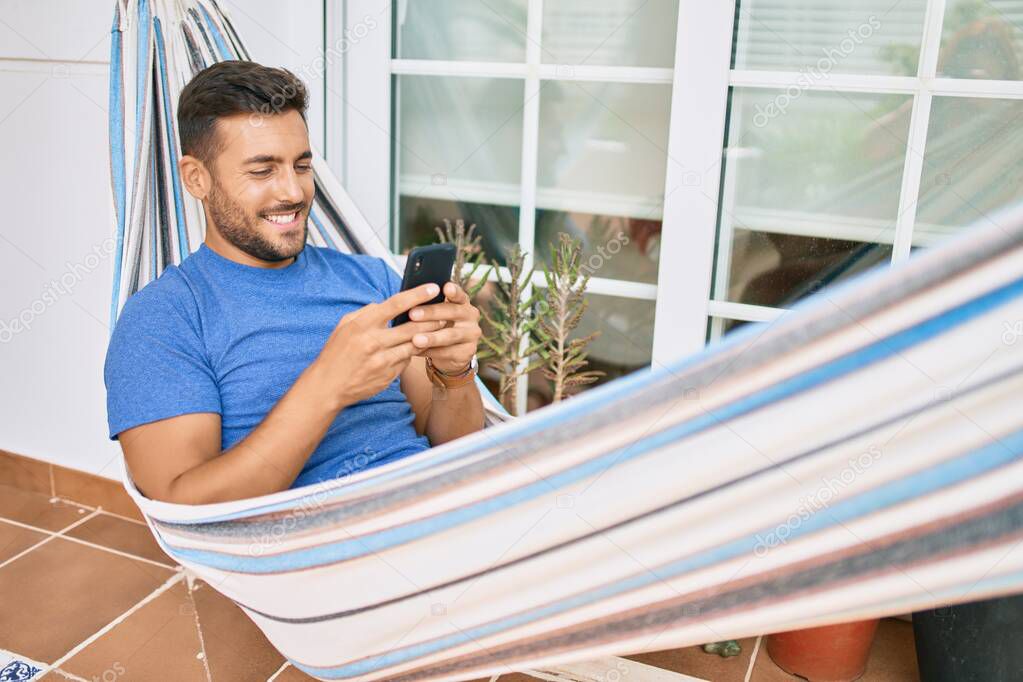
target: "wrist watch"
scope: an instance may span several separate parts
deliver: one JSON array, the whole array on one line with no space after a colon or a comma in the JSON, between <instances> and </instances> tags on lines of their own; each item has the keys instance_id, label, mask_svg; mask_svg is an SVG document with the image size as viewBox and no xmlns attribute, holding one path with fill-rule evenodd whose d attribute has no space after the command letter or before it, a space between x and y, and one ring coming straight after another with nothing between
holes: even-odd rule
<instances>
[{"instance_id":1,"label":"wrist watch","mask_svg":"<svg viewBox=\"0 0 1023 682\"><path fill-rule=\"evenodd\" d=\"M445 372L439 369L434 366L430 357L426 357L426 372L432 383L437 386L443 388L454 388L462 386L473 381L478 371L478 365L477 356L474 354L466 368L460 372L454 373Z\"/></svg>"}]
</instances>

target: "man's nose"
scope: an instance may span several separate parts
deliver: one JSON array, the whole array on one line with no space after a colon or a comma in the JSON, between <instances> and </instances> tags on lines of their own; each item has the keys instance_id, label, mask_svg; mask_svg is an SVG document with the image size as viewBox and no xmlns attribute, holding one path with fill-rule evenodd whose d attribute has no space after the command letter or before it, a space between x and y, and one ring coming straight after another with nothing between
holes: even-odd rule
<instances>
[{"instance_id":1,"label":"man's nose","mask_svg":"<svg viewBox=\"0 0 1023 682\"><path fill-rule=\"evenodd\" d=\"M305 199L305 195L298 175L294 169L288 169L283 173L279 174L277 186L277 198L283 203L285 202L293 204L303 203Z\"/></svg>"}]
</instances>

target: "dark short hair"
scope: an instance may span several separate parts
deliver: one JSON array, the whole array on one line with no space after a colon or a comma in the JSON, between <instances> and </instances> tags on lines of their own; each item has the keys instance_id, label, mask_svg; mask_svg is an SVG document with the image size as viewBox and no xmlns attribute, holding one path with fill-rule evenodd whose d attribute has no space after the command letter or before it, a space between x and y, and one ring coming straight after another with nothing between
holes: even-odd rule
<instances>
[{"instance_id":1,"label":"dark short hair","mask_svg":"<svg viewBox=\"0 0 1023 682\"><path fill-rule=\"evenodd\" d=\"M266 115L282 114L292 110L298 111L304 119L307 106L307 91L302 81L287 69L267 67L250 61L231 60L215 63L196 74L182 90L179 97L177 116L182 153L195 156L207 164L219 154L221 147L217 137L216 122L218 118L247 113Z\"/></svg>"}]
</instances>

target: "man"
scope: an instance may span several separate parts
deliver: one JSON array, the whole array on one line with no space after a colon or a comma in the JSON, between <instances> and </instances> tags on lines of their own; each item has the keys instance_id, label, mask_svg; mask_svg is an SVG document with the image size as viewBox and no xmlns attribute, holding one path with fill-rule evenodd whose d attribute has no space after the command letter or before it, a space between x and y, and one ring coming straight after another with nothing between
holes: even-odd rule
<instances>
[{"instance_id":1,"label":"man","mask_svg":"<svg viewBox=\"0 0 1023 682\"><path fill-rule=\"evenodd\" d=\"M404 457L483 428L483 407L474 382L479 313L455 283L444 285L445 302L424 306L438 291L432 283L399 294L400 280L381 259L306 245L307 220L314 193L304 85L290 72L237 60L213 65L197 75L181 92L178 115L182 152L179 168L183 187L204 204L206 240L193 254L128 299L112 336L105 365L110 438L119 439L129 471L140 490L152 499L193 505L247 498L334 478ZM388 321L407 309L413 321L393 328ZM429 371L444 388L435 394Z\"/></svg>"}]
</instances>

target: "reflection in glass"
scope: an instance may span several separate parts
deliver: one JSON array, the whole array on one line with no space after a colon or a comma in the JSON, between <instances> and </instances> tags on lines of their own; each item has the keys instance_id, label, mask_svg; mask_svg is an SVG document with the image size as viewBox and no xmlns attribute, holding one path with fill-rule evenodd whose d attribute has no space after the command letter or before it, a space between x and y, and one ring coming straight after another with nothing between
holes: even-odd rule
<instances>
[{"instance_id":1,"label":"reflection in glass","mask_svg":"<svg viewBox=\"0 0 1023 682\"><path fill-rule=\"evenodd\" d=\"M1023 5L1017 0L946 0L941 49L939 55L938 76L971 79L1020 80L1023 76L1021 60L1023 56Z\"/></svg>"},{"instance_id":2,"label":"reflection in glass","mask_svg":"<svg viewBox=\"0 0 1023 682\"><path fill-rule=\"evenodd\" d=\"M673 66L679 0L590 0L586 2L569 2L553 0L543 3L542 42L542 62L554 64L665 67Z\"/></svg>"},{"instance_id":3,"label":"reflection in glass","mask_svg":"<svg viewBox=\"0 0 1023 682\"><path fill-rule=\"evenodd\" d=\"M670 85L558 82L546 82L540 96L540 120L538 158L538 203L543 207L629 215L641 218L659 218L664 189L671 93ZM626 212L607 210L611 203L618 203Z\"/></svg>"},{"instance_id":4,"label":"reflection in glass","mask_svg":"<svg viewBox=\"0 0 1023 682\"><path fill-rule=\"evenodd\" d=\"M551 210L538 210L536 216L536 266L538 270L551 263L551 245L558 245L558 232L563 232L582 242L581 266L592 277L609 278L656 284L662 221Z\"/></svg>"},{"instance_id":5,"label":"reflection in glass","mask_svg":"<svg viewBox=\"0 0 1023 682\"><path fill-rule=\"evenodd\" d=\"M650 364L653 338L655 301L596 294L587 294L589 305L572 338L581 337L598 330L602 333L588 347L594 369L600 369L610 373L606 380L627 374Z\"/></svg>"},{"instance_id":6,"label":"reflection in glass","mask_svg":"<svg viewBox=\"0 0 1023 682\"><path fill-rule=\"evenodd\" d=\"M992 218L997 209L1023 200L1023 101L956 97L934 97L932 105L913 243L927 247L947 234L976 222Z\"/></svg>"},{"instance_id":7,"label":"reflection in glass","mask_svg":"<svg viewBox=\"0 0 1023 682\"><path fill-rule=\"evenodd\" d=\"M736 229L733 238L732 265L727 294L727 300L756 305L776 307L788 307L803 298L874 267L890 263L891 245L842 240L808 237Z\"/></svg>"},{"instance_id":8,"label":"reflection in glass","mask_svg":"<svg viewBox=\"0 0 1023 682\"><path fill-rule=\"evenodd\" d=\"M523 94L522 82L514 79L500 79L424 76L398 76L397 80L398 114L398 137L394 147L399 158L398 175L402 186L411 183L444 196L451 194L462 197L471 189L478 193L517 191L520 180Z\"/></svg>"},{"instance_id":9,"label":"reflection in glass","mask_svg":"<svg viewBox=\"0 0 1023 682\"><path fill-rule=\"evenodd\" d=\"M525 60L527 0L413 0L395 3L396 39L396 57L404 59L423 59L521 62Z\"/></svg>"},{"instance_id":10,"label":"reflection in glass","mask_svg":"<svg viewBox=\"0 0 1023 682\"><path fill-rule=\"evenodd\" d=\"M720 317L713 317L708 320L708 328L707 339L708 343L719 340L730 333L744 326L757 323L752 322Z\"/></svg>"},{"instance_id":11,"label":"reflection in glass","mask_svg":"<svg viewBox=\"0 0 1023 682\"><path fill-rule=\"evenodd\" d=\"M714 298L752 304L786 306L816 290L889 259L896 220L912 100L900 95L806 92L789 99L785 91L753 89L733 92L718 249L723 270L715 275Z\"/></svg>"},{"instance_id":12,"label":"reflection in glass","mask_svg":"<svg viewBox=\"0 0 1023 682\"><path fill-rule=\"evenodd\" d=\"M559 230L583 240L585 257L597 256L596 276L647 282L656 282L670 103L670 86L636 84L547 82L541 94L536 230L535 253L547 260L550 243L556 243ZM608 258L606 248L616 250Z\"/></svg>"},{"instance_id":13,"label":"reflection in glass","mask_svg":"<svg viewBox=\"0 0 1023 682\"><path fill-rule=\"evenodd\" d=\"M501 265L506 265L505 257L507 250L517 242L519 207L464 202L455 200L433 199L407 195L401 195L399 202L399 242L398 253L406 253L413 247L437 243L438 237L435 228L444 226L444 218L454 223L457 219L464 219L466 226L477 225L476 234L481 236L481 246L486 257L485 263L489 264L491 258Z\"/></svg>"},{"instance_id":14,"label":"reflection in glass","mask_svg":"<svg viewBox=\"0 0 1023 682\"><path fill-rule=\"evenodd\" d=\"M896 220L912 100L902 95L806 92L792 99L783 89L736 89L733 94L727 150L729 181L734 185L728 211L740 214L748 210L794 212L818 223L816 228L822 232L862 228L863 234L877 239L890 229Z\"/></svg>"},{"instance_id":15,"label":"reflection in glass","mask_svg":"<svg viewBox=\"0 0 1023 682\"><path fill-rule=\"evenodd\" d=\"M888 75L916 75L927 0L904 0L894 3L884 0L740 0L738 9L733 61L735 68L797 71L811 81L826 82L829 73Z\"/></svg>"}]
</instances>

